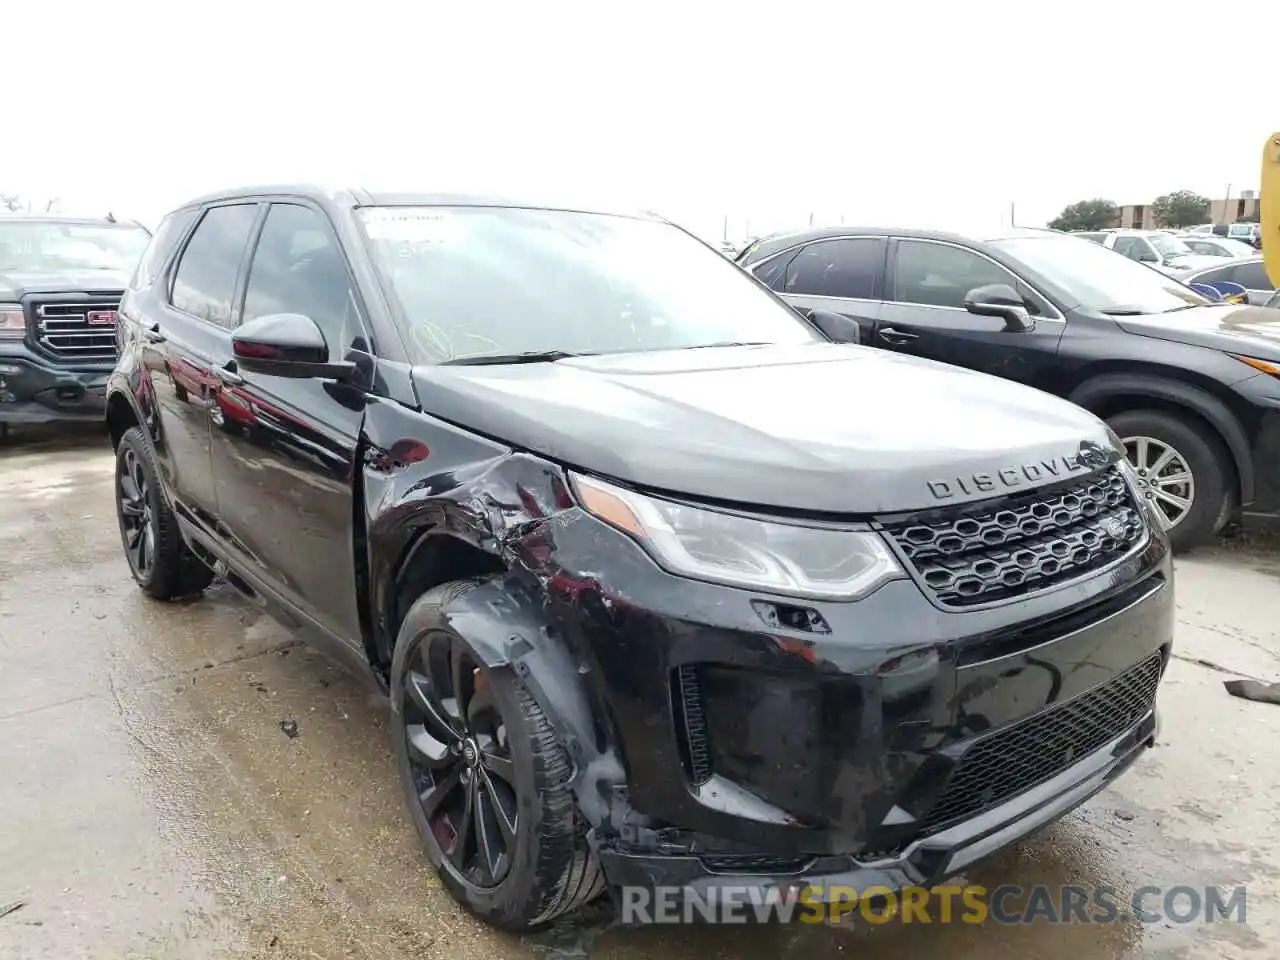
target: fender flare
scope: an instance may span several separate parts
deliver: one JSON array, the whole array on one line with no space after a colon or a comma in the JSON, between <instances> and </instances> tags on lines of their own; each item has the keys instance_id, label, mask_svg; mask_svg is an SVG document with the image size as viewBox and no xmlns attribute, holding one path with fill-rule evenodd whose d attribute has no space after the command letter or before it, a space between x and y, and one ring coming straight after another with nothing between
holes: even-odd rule
<instances>
[{"instance_id":1,"label":"fender flare","mask_svg":"<svg viewBox=\"0 0 1280 960\"><path fill-rule=\"evenodd\" d=\"M1253 455L1245 431L1229 408L1220 400L1203 389L1177 381L1149 375L1103 374L1087 380L1075 388L1067 399L1086 409L1092 409L1100 400L1119 395L1145 396L1182 406L1202 417L1211 425L1226 445L1237 472L1240 506L1246 506L1254 500L1255 490Z\"/></svg>"},{"instance_id":2,"label":"fender flare","mask_svg":"<svg viewBox=\"0 0 1280 960\"><path fill-rule=\"evenodd\" d=\"M448 603L440 612L448 626L464 638L490 671L512 673L539 704L573 764L575 792L582 812L593 826L609 818L610 798L591 786L603 782L624 782L625 774L615 751L599 748L591 703L580 675L579 664L560 635L560 629L547 617L527 587L510 574L483 579L475 588Z\"/></svg>"}]
</instances>

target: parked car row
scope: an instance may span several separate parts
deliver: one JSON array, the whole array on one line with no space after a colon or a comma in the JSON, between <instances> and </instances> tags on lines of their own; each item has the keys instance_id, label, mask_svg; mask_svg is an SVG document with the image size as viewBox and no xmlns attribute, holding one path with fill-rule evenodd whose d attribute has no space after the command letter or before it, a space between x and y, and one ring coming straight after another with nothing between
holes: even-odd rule
<instances>
[{"instance_id":1,"label":"parked car row","mask_svg":"<svg viewBox=\"0 0 1280 960\"><path fill-rule=\"evenodd\" d=\"M1271 512L1280 510L1280 313L1213 304L1180 280L1106 251L1105 245L1050 231L1010 231L984 236L844 228L782 235L754 245L737 262L796 307L836 311L860 323L863 342L1020 381L1072 400L1103 417L1119 435L1178 548L1193 546L1216 534L1242 508ZM1213 267L1255 284L1266 276L1257 258ZM1121 241L1128 235L1120 230L1107 236Z\"/></svg>"}]
</instances>

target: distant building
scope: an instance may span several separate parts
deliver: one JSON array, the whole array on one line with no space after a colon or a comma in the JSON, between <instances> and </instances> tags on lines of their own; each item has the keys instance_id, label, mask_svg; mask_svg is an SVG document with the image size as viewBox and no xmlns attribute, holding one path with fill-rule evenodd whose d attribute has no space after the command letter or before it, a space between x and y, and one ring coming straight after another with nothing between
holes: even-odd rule
<instances>
[{"instance_id":1,"label":"distant building","mask_svg":"<svg viewBox=\"0 0 1280 960\"><path fill-rule=\"evenodd\" d=\"M1211 200L1209 214L1206 222L1221 223L1230 223L1258 216L1259 204L1256 191L1243 191L1239 197ZM1160 226L1156 221L1152 206L1147 205L1126 205L1119 207L1119 218L1112 226L1124 228L1141 229L1155 229Z\"/></svg>"}]
</instances>

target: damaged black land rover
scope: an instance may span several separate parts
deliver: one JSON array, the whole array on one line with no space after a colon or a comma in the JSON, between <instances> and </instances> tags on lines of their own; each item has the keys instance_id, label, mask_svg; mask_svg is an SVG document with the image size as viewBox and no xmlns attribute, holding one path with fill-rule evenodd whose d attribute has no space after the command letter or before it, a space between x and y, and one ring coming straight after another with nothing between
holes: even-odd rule
<instances>
[{"instance_id":1,"label":"damaged black land rover","mask_svg":"<svg viewBox=\"0 0 1280 960\"><path fill-rule=\"evenodd\" d=\"M46 215L4 215L0 217L0 441L5 440L12 424L35 424L62 421L102 422L105 381L116 361L116 309L123 290L151 235L137 223Z\"/></svg>"},{"instance_id":2,"label":"damaged black land rover","mask_svg":"<svg viewBox=\"0 0 1280 960\"><path fill-rule=\"evenodd\" d=\"M709 889L924 883L942 878L1064 814L1123 772L1156 736L1155 696L1172 640L1173 584L1168 542L1141 501L1117 440L1095 416L1048 394L982 374L844 343L838 317L803 318L709 247L659 219L466 199L281 188L227 193L192 202L166 219L121 307L123 350L107 396L123 543L135 579L155 599L192 596L219 574L309 639L360 667L391 694L395 754L413 823L449 891L481 917L510 929L537 925L622 885L678 884L706 897Z\"/></svg>"}]
</instances>

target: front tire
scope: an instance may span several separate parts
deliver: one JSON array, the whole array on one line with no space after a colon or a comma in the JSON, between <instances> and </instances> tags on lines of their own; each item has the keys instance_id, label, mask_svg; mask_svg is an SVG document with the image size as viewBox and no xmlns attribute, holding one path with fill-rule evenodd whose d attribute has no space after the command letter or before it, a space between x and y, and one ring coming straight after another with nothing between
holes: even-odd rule
<instances>
[{"instance_id":1,"label":"front tire","mask_svg":"<svg viewBox=\"0 0 1280 960\"><path fill-rule=\"evenodd\" d=\"M446 614L449 606L473 590L479 581L456 581L432 589L417 600L400 628L391 670L394 751L411 816L425 850L453 898L482 920L506 930L525 931L585 905L604 889L600 870L589 848L571 786L572 765L538 702L509 671L489 671L464 637L453 629Z\"/></svg>"},{"instance_id":2,"label":"front tire","mask_svg":"<svg viewBox=\"0 0 1280 960\"><path fill-rule=\"evenodd\" d=\"M163 493L151 442L139 426L125 432L117 448L115 487L118 519L125 553L132 575L145 594L157 600L170 601L199 595L213 580L213 571L196 557L183 542L176 520Z\"/></svg>"},{"instance_id":3,"label":"front tire","mask_svg":"<svg viewBox=\"0 0 1280 960\"><path fill-rule=\"evenodd\" d=\"M1122 412L1107 421L1123 442L1129 461L1138 473L1142 490L1163 519L1173 548L1177 552L1183 552L1211 540L1226 524L1230 518L1234 502L1232 473L1228 465L1228 453L1218 438L1201 425L1157 409Z\"/></svg>"}]
</instances>

